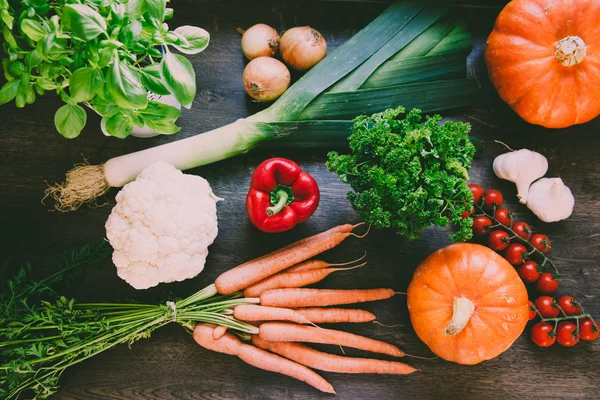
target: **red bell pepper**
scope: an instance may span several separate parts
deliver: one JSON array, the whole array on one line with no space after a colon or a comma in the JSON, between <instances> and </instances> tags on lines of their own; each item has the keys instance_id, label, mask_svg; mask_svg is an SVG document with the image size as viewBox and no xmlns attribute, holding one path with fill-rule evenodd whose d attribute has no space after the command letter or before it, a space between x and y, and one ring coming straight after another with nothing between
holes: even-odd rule
<instances>
[{"instance_id":1,"label":"red bell pepper","mask_svg":"<svg viewBox=\"0 0 600 400\"><path fill-rule=\"evenodd\" d=\"M320 194L317 183L312 176L302 171L298 164L290 160L282 158L271 158L260 164L256 169L252 177L251 186L246 199L247 211L251 222L260 230L266 232L282 232L291 229L299 223L306 221L314 212L319 204Z\"/></svg>"}]
</instances>

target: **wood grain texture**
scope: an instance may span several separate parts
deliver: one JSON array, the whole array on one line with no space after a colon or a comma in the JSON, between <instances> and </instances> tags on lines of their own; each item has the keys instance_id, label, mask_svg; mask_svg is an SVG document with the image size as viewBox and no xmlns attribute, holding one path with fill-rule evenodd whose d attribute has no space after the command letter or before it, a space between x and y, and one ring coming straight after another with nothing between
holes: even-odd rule
<instances>
[{"instance_id":1,"label":"wood grain texture","mask_svg":"<svg viewBox=\"0 0 600 400\"><path fill-rule=\"evenodd\" d=\"M256 112L261 106L248 100L240 83L244 62L235 28L265 22L281 30L297 25L311 25L325 34L330 50L344 41L378 14L387 5L380 1L262 1L258 2L175 0L173 26L189 24L202 26L211 33L211 43L205 52L191 57L197 73L198 94L191 110L184 112L179 122L184 129L174 137L118 140L102 136L98 119L90 114L88 126L80 138L68 142L54 131L53 115L60 102L54 96L45 96L21 111L10 105L0 106L0 255L14 265L29 259L38 273L49 271L65 249L82 244L99 242L105 237L104 224L117 191L111 191L104 201L109 205L60 215L39 203L46 183L61 180L65 172L84 155L94 164L111 157L209 130ZM512 211L553 240L552 254L562 273L560 293L579 297L589 311L600 318L600 282L598 237L600 233L600 146L598 135L600 120L568 129L548 130L525 124L498 98L489 85L482 62L483 45L502 1L469 2L483 6L492 4L498 8L465 8L461 10L478 39L469 60L470 69L482 85L482 95L474 109L454 111L447 116L473 123L473 134L487 143L483 157L474 162L470 180L502 190ZM110 261L89 272L77 286L66 291L81 300L135 299L160 302L174 295L185 296L214 281L221 272L292 241L345 222L359 222L346 197L347 187L324 168L325 151L278 151L269 149L189 171L207 178L217 194L227 199L218 205L219 235L210 249L206 270L196 279L137 292L117 277ZM298 381L249 367L235 358L202 350L178 326L168 326L130 348L122 346L66 371L57 399L313 399L329 397ZM525 333L510 350L493 360L474 366L461 366L438 360L406 360L423 371L406 377L363 376L322 373L335 387L340 399L400 398L415 399L495 399L589 399L598 397L599 343L582 343L568 350L557 346L547 349L536 348ZM244 201L252 169L268 156L292 157L317 179L322 191L321 206L309 221L290 232L270 236L256 231L246 217ZM362 241L352 238L323 257L331 263L356 259L366 249L369 266L355 271L334 274L321 285L330 288L369 288L390 286L404 291L417 264L433 251L449 243L446 229L427 229L420 240L410 241L387 230L374 231ZM502 140L514 148L531 147L550 157L549 176L561 176L576 196L575 211L569 220L553 224L542 224L517 202L513 184L495 178L490 166L494 157L505 150L493 140ZM429 350L418 339L410 327L386 328L373 324L347 325L340 328L396 344L409 353L429 357ZM364 305L386 324L410 324L403 296L397 296L391 300ZM348 349L350 355L364 354Z\"/></svg>"}]
</instances>

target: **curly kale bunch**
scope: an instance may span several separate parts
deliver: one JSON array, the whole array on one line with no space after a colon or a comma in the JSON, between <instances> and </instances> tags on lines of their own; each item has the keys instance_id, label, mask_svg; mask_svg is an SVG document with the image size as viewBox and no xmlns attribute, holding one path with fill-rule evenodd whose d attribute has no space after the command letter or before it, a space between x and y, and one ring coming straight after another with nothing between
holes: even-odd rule
<instances>
[{"instance_id":1,"label":"curly kale bunch","mask_svg":"<svg viewBox=\"0 0 600 400\"><path fill-rule=\"evenodd\" d=\"M340 155L336 152L329 152L327 166L330 171L337 173L341 181L350 184L353 190L348 196L353 206L364 221L377 227L393 227L400 234L411 238L418 238L421 231L432 224L443 227L451 223L459 226L459 230L450 237L454 242L465 241L471 238L472 219L460 217L463 212L470 212L473 206L473 197L467 185L468 173L476 149L467 137L471 126L467 123L450 121L440 124L441 116L428 117L423 121L420 110L414 109L400 119L405 110L402 106L372 115L358 117L353 121L352 135L348 138L352 154Z\"/></svg>"}]
</instances>

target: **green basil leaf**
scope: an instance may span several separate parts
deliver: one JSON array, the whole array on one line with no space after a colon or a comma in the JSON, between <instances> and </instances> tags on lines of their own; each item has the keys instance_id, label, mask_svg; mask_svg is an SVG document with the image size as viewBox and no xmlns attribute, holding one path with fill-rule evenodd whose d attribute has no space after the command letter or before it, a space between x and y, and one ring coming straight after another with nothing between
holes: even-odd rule
<instances>
[{"instance_id":1,"label":"green basil leaf","mask_svg":"<svg viewBox=\"0 0 600 400\"><path fill-rule=\"evenodd\" d=\"M81 106L66 104L57 110L55 114L54 120L56 128L61 135L68 139L76 138L81 132L87 121L87 115L85 111Z\"/></svg>"},{"instance_id":2,"label":"green basil leaf","mask_svg":"<svg viewBox=\"0 0 600 400\"><path fill-rule=\"evenodd\" d=\"M101 129L105 135L113 136L119 138L123 139L127 137L131 132L133 128L133 122L131 116L122 114L117 114L110 118L103 117L101 121Z\"/></svg>"},{"instance_id":3,"label":"green basil leaf","mask_svg":"<svg viewBox=\"0 0 600 400\"><path fill-rule=\"evenodd\" d=\"M106 22L100 14L87 5L79 4L69 4L64 7L62 19L63 23L64 23L63 28L70 30L77 37L84 40L90 40L95 38L102 34L106 34L107 28Z\"/></svg>"},{"instance_id":4,"label":"green basil leaf","mask_svg":"<svg viewBox=\"0 0 600 400\"><path fill-rule=\"evenodd\" d=\"M179 127L172 121L166 120L148 120L144 120L145 125L154 131L161 134L173 134L178 132L182 129Z\"/></svg>"},{"instance_id":5,"label":"green basil leaf","mask_svg":"<svg viewBox=\"0 0 600 400\"><path fill-rule=\"evenodd\" d=\"M25 35L35 42L37 42L43 38L48 33L40 23L34 20L30 19L25 19L21 21L21 29Z\"/></svg>"},{"instance_id":6,"label":"green basil leaf","mask_svg":"<svg viewBox=\"0 0 600 400\"><path fill-rule=\"evenodd\" d=\"M36 85L34 85L35 92L39 95L42 96L45 94L45 89L41 88L37 83Z\"/></svg>"},{"instance_id":7,"label":"green basil leaf","mask_svg":"<svg viewBox=\"0 0 600 400\"><path fill-rule=\"evenodd\" d=\"M12 48L15 49L20 49L15 39L7 25L6 24L3 28L3 34L5 42Z\"/></svg>"},{"instance_id":8,"label":"green basil leaf","mask_svg":"<svg viewBox=\"0 0 600 400\"><path fill-rule=\"evenodd\" d=\"M38 78L36 81L36 85L41 88L45 90L54 90L58 88L58 87L54 82L49 79L45 78Z\"/></svg>"},{"instance_id":9,"label":"green basil leaf","mask_svg":"<svg viewBox=\"0 0 600 400\"><path fill-rule=\"evenodd\" d=\"M23 62L19 61L16 61L9 64L9 72L12 76L16 77L20 77L21 76L26 72L26 68Z\"/></svg>"},{"instance_id":10,"label":"green basil leaf","mask_svg":"<svg viewBox=\"0 0 600 400\"><path fill-rule=\"evenodd\" d=\"M0 13L0 18L9 29L12 29L13 27L14 17L5 9L3 9Z\"/></svg>"},{"instance_id":11,"label":"green basil leaf","mask_svg":"<svg viewBox=\"0 0 600 400\"><path fill-rule=\"evenodd\" d=\"M196 93L196 83L195 72L191 63L185 57L167 52L161 61L161 75L166 86L169 90L182 105L184 107L190 109Z\"/></svg>"},{"instance_id":12,"label":"green basil leaf","mask_svg":"<svg viewBox=\"0 0 600 400\"><path fill-rule=\"evenodd\" d=\"M128 24L123 27L119 35L120 41L125 44L125 46L129 47L140 40L142 35L142 23L138 20L133 20Z\"/></svg>"},{"instance_id":13,"label":"green basil leaf","mask_svg":"<svg viewBox=\"0 0 600 400\"><path fill-rule=\"evenodd\" d=\"M0 105L7 103L13 100L16 96L19 88L20 80L11 80L3 85L0 91Z\"/></svg>"},{"instance_id":14,"label":"green basil leaf","mask_svg":"<svg viewBox=\"0 0 600 400\"><path fill-rule=\"evenodd\" d=\"M181 45L186 46L184 45L189 45L186 39L175 32L167 32L164 37L165 41L169 44L174 45Z\"/></svg>"},{"instance_id":15,"label":"green basil leaf","mask_svg":"<svg viewBox=\"0 0 600 400\"><path fill-rule=\"evenodd\" d=\"M176 28L173 32L186 39L187 43L179 44L174 44L174 47L181 52L185 54L196 54L204 50L209 45L210 36L208 32L201 28L187 25Z\"/></svg>"},{"instance_id":16,"label":"green basil leaf","mask_svg":"<svg viewBox=\"0 0 600 400\"><path fill-rule=\"evenodd\" d=\"M38 48L35 48L35 49L26 55L25 60L30 70L39 65L43 62L43 59L40 52Z\"/></svg>"},{"instance_id":17,"label":"green basil leaf","mask_svg":"<svg viewBox=\"0 0 600 400\"><path fill-rule=\"evenodd\" d=\"M25 97L26 104L32 104L35 102L36 96L34 88L30 85L28 83L26 92L25 93L26 99Z\"/></svg>"},{"instance_id":18,"label":"green basil leaf","mask_svg":"<svg viewBox=\"0 0 600 400\"><path fill-rule=\"evenodd\" d=\"M141 71L142 77L142 81L144 85L149 91L158 95L166 95L171 94L169 90L165 85L162 79L160 71L160 64L153 64L143 68Z\"/></svg>"},{"instance_id":19,"label":"green basil leaf","mask_svg":"<svg viewBox=\"0 0 600 400\"><path fill-rule=\"evenodd\" d=\"M172 18L174 14L174 10L171 8L166 8L165 11L165 20L168 20Z\"/></svg>"},{"instance_id":20,"label":"green basil leaf","mask_svg":"<svg viewBox=\"0 0 600 400\"><path fill-rule=\"evenodd\" d=\"M9 73L10 60L6 58L3 58L2 61L2 69L4 73L5 78L7 81L11 81L16 78Z\"/></svg>"},{"instance_id":21,"label":"green basil leaf","mask_svg":"<svg viewBox=\"0 0 600 400\"><path fill-rule=\"evenodd\" d=\"M145 121L149 120L158 121L162 120L169 121L174 121L179 117L181 113L179 109L170 105L162 103L158 101L149 101L148 105L145 109L137 111L137 114L141 116Z\"/></svg>"},{"instance_id":22,"label":"green basil leaf","mask_svg":"<svg viewBox=\"0 0 600 400\"><path fill-rule=\"evenodd\" d=\"M126 14L127 14L129 18L137 19L144 13L145 9L145 0L129 0L126 7Z\"/></svg>"},{"instance_id":23,"label":"green basil leaf","mask_svg":"<svg viewBox=\"0 0 600 400\"><path fill-rule=\"evenodd\" d=\"M99 50L98 55L99 56L98 63L99 67L103 68L107 66L110 62L112 59L113 54L113 50L112 49L108 47L104 47Z\"/></svg>"},{"instance_id":24,"label":"green basil leaf","mask_svg":"<svg viewBox=\"0 0 600 400\"><path fill-rule=\"evenodd\" d=\"M148 14L157 21L161 23L164 21L165 16L166 0L145 0L145 9Z\"/></svg>"},{"instance_id":25,"label":"green basil leaf","mask_svg":"<svg viewBox=\"0 0 600 400\"><path fill-rule=\"evenodd\" d=\"M122 62L117 58L108 70L106 78L106 87L113 101L120 107L126 109L145 108L147 104L147 92L141 81L141 74L132 68L127 64Z\"/></svg>"},{"instance_id":26,"label":"green basil leaf","mask_svg":"<svg viewBox=\"0 0 600 400\"><path fill-rule=\"evenodd\" d=\"M71 98L77 102L86 102L91 100L96 95L96 91L98 86L97 82L99 79L100 72L90 67L84 67L75 71L69 78L69 89Z\"/></svg>"},{"instance_id":27,"label":"green basil leaf","mask_svg":"<svg viewBox=\"0 0 600 400\"><path fill-rule=\"evenodd\" d=\"M110 6L111 12L115 21L121 21L124 19L126 11L126 6L123 4L118 3L114 2L116 3L111 3Z\"/></svg>"},{"instance_id":28,"label":"green basil leaf","mask_svg":"<svg viewBox=\"0 0 600 400\"><path fill-rule=\"evenodd\" d=\"M94 110L102 116L108 118L110 118L119 113L121 109L109 101L104 99L100 96L96 96L93 101L92 105Z\"/></svg>"}]
</instances>

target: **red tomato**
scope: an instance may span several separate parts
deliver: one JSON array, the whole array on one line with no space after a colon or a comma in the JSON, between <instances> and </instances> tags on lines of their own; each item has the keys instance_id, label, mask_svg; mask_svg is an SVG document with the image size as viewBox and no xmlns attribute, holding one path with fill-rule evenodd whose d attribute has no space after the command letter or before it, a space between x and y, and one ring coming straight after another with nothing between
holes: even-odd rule
<instances>
[{"instance_id":1,"label":"red tomato","mask_svg":"<svg viewBox=\"0 0 600 400\"><path fill-rule=\"evenodd\" d=\"M600 336L600 327L597 322L592 320L589 318L582 318L579 322L580 335L580 339L587 341L592 341L596 339Z\"/></svg>"},{"instance_id":2,"label":"red tomato","mask_svg":"<svg viewBox=\"0 0 600 400\"><path fill-rule=\"evenodd\" d=\"M558 324L556 335L556 341L563 346L569 347L573 346L579 342L579 333L577 330L577 326L574 322L564 321Z\"/></svg>"},{"instance_id":3,"label":"red tomato","mask_svg":"<svg viewBox=\"0 0 600 400\"><path fill-rule=\"evenodd\" d=\"M485 216L477 216L473 218L473 228L472 226L473 232L477 235L481 235L479 236L486 235L489 231L489 227L493 225L491 219Z\"/></svg>"},{"instance_id":4,"label":"red tomato","mask_svg":"<svg viewBox=\"0 0 600 400\"><path fill-rule=\"evenodd\" d=\"M560 310L557 303L555 299L549 296L539 296L535 301L535 306L540 313L543 318L555 318L559 316Z\"/></svg>"},{"instance_id":5,"label":"red tomato","mask_svg":"<svg viewBox=\"0 0 600 400\"><path fill-rule=\"evenodd\" d=\"M500 223L511 228L513 219L513 215L511 211L505 208L498 208L494 214L494 218Z\"/></svg>"},{"instance_id":6,"label":"red tomato","mask_svg":"<svg viewBox=\"0 0 600 400\"><path fill-rule=\"evenodd\" d=\"M536 283L536 288L539 293L544 295L548 295L552 294L556 292L559 286L559 282L555 279L551 273L546 272L542 273Z\"/></svg>"},{"instance_id":7,"label":"red tomato","mask_svg":"<svg viewBox=\"0 0 600 400\"><path fill-rule=\"evenodd\" d=\"M487 189L483 194L484 203L484 207L489 210L493 210L494 206L499 207L503 204L503 199L502 195L498 190L494 189Z\"/></svg>"},{"instance_id":8,"label":"red tomato","mask_svg":"<svg viewBox=\"0 0 600 400\"><path fill-rule=\"evenodd\" d=\"M529 301L529 321L533 320L537 315L536 309L532 301Z\"/></svg>"},{"instance_id":9,"label":"red tomato","mask_svg":"<svg viewBox=\"0 0 600 400\"><path fill-rule=\"evenodd\" d=\"M529 239L532 235L532 231L530 227L527 223L523 222L517 222L513 224L512 229L521 237L525 239Z\"/></svg>"},{"instance_id":10,"label":"red tomato","mask_svg":"<svg viewBox=\"0 0 600 400\"><path fill-rule=\"evenodd\" d=\"M510 235L506 231L500 230L494 230L489 234L488 239L488 246L492 249L496 251L501 251L507 248L510 243Z\"/></svg>"},{"instance_id":11,"label":"red tomato","mask_svg":"<svg viewBox=\"0 0 600 400\"><path fill-rule=\"evenodd\" d=\"M546 254L551 250L551 242L549 238L545 235L541 234L536 234L531 237L530 242L535 248Z\"/></svg>"},{"instance_id":12,"label":"red tomato","mask_svg":"<svg viewBox=\"0 0 600 400\"><path fill-rule=\"evenodd\" d=\"M464 219L469 217L475 212L475 208L472 208L470 212L469 211L465 211L459 215Z\"/></svg>"},{"instance_id":13,"label":"red tomato","mask_svg":"<svg viewBox=\"0 0 600 400\"><path fill-rule=\"evenodd\" d=\"M522 244L518 243L510 244L504 253L504 257L513 265L520 265L524 262L527 257L527 248Z\"/></svg>"},{"instance_id":14,"label":"red tomato","mask_svg":"<svg viewBox=\"0 0 600 400\"><path fill-rule=\"evenodd\" d=\"M580 304L577 299L571 296L563 296L559 298L557 303L567 316L581 315L582 311Z\"/></svg>"},{"instance_id":15,"label":"red tomato","mask_svg":"<svg viewBox=\"0 0 600 400\"><path fill-rule=\"evenodd\" d=\"M550 323L544 322L538 322L532 326L531 333L531 337L533 342L537 345L541 347L549 347L553 345L556 340L556 336L553 327Z\"/></svg>"},{"instance_id":16,"label":"red tomato","mask_svg":"<svg viewBox=\"0 0 600 400\"><path fill-rule=\"evenodd\" d=\"M518 273L522 280L526 283L532 283L538 280L541 274L538 269L538 265L535 261L531 260L527 260L524 264L519 267Z\"/></svg>"},{"instance_id":17,"label":"red tomato","mask_svg":"<svg viewBox=\"0 0 600 400\"><path fill-rule=\"evenodd\" d=\"M476 204L480 203L481 198L484 192L483 188L480 185L476 184L468 184L468 185L473 195L475 205Z\"/></svg>"}]
</instances>

